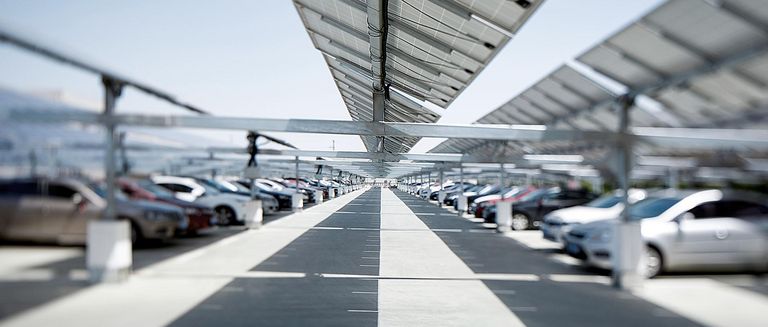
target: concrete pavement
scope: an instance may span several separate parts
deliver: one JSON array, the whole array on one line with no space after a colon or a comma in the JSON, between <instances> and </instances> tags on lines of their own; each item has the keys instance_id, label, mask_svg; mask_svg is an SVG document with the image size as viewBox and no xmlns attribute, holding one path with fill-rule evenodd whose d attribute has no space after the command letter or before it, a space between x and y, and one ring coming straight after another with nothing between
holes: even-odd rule
<instances>
[{"instance_id":1,"label":"concrete pavement","mask_svg":"<svg viewBox=\"0 0 768 327\"><path fill-rule=\"evenodd\" d=\"M697 285L705 288L688 296L692 286L691 282L660 284L655 281L641 293L620 292L608 286L606 273L585 268L561 258L555 250L529 233L503 235L428 202L396 190L374 188L354 192L298 213L281 218L258 230L240 232L141 267L126 284L85 287L41 305L34 306L0 321L1 326L165 326L205 326L209 325L248 326L558 326L678 326L723 325L729 321L742 326L765 325L766 295L712 280ZM740 310L718 309L714 297L747 302ZM71 254L59 253L65 260Z\"/></svg>"}]
</instances>

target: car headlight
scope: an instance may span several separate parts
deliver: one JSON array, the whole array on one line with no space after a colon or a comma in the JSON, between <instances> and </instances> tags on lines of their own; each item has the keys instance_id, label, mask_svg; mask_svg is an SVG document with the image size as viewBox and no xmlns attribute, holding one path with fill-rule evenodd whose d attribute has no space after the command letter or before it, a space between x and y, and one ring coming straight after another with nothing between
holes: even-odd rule
<instances>
[{"instance_id":1,"label":"car headlight","mask_svg":"<svg viewBox=\"0 0 768 327\"><path fill-rule=\"evenodd\" d=\"M144 215L144 216L146 220L155 221L160 219L160 217L161 219L163 215L156 211L146 211Z\"/></svg>"},{"instance_id":2,"label":"car headlight","mask_svg":"<svg viewBox=\"0 0 768 327\"><path fill-rule=\"evenodd\" d=\"M589 238L590 240L600 242L606 242L610 241L611 237L611 233L610 229L605 228L603 229L598 229L589 234Z\"/></svg>"}]
</instances>

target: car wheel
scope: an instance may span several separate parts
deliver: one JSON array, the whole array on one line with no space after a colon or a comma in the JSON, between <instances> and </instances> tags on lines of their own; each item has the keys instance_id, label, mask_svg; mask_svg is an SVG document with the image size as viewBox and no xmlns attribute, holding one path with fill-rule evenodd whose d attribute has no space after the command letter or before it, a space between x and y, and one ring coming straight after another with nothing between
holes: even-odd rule
<instances>
[{"instance_id":1,"label":"car wheel","mask_svg":"<svg viewBox=\"0 0 768 327\"><path fill-rule=\"evenodd\" d=\"M661 273L663 260L660 252L655 248L651 246L646 246L646 259L645 257L646 265L645 274L647 278L652 278L656 276Z\"/></svg>"},{"instance_id":2,"label":"car wheel","mask_svg":"<svg viewBox=\"0 0 768 327\"><path fill-rule=\"evenodd\" d=\"M512 215L511 228L514 230L526 230L529 228L530 224L529 217L524 214L520 213L516 213Z\"/></svg>"},{"instance_id":3,"label":"car wheel","mask_svg":"<svg viewBox=\"0 0 768 327\"><path fill-rule=\"evenodd\" d=\"M138 227L133 223L131 223L130 226L130 239L132 244L134 245L138 244L141 240L142 239L142 235Z\"/></svg>"},{"instance_id":4,"label":"car wheel","mask_svg":"<svg viewBox=\"0 0 768 327\"><path fill-rule=\"evenodd\" d=\"M216 216L217 214L219 224L224 225L234 225L236 222L236 216L234 210L226 206L220 206L215 209Z\"/></svg>"}]
</instances>

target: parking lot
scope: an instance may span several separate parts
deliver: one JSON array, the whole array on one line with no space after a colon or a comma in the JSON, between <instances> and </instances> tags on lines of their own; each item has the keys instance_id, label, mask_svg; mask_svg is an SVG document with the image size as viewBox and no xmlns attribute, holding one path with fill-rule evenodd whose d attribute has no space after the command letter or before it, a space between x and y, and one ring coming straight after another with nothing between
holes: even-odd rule
<instances>
[{"instance_id":1,"label":"parking lot","mask_svg":"<svg viewBox=\"0 0 768 327\"><path fill-rule=\"evenodd\" d=\"M209 325L224 318L229 324L291 325L410 325L417 322L433 325L457 324L549 326L564 323L581 326L608 325L741 325L763 321L768 302L768 281L763 275L737 274L678 274L661 276L645 283L644 287L629 294L610 287L609 272L587 267L559 251L554 243L542 239L539 231L516 231L498 234L493 226L397 190L375 188L357 191L299 213L277 216L260 230L245 231L239 227L217 228L197 236L135 250L134 259L135 274L127 284L87 286L82 248L32 246L16 244L0 247L4 267L0 289L20 296L4 297L0 305L7 326L37 325L46 321L62 321L62 325L85 326L104 316L141 325ZM175 301L162 315L154 311L172 294ZM130 311L111 306L122 302ZM93 315L94 306L107 311Z\"/></svg>"}]
</instances>

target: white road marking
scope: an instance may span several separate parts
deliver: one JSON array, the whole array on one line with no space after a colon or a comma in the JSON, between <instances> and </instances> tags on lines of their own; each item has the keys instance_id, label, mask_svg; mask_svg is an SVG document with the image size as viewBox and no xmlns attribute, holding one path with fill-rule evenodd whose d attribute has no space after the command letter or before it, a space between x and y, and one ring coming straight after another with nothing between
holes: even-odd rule
<instances>
[{"instance_id":1,"label":"white road marking","mask_svg":"<svg viewBox=\"0 0 768 327\"><path fill-rule=\"evenodd\" d=\"M347 312L356 313L378 313L378 311L376 310L365 310L353 309L349 309L351 310L347 310Z\"/></svg>"},{"instance_id":2,"label":"white road marking","mask_svg":"<svg viewBox=\"0 0 768 327\"><path fill-rule=\"evenodd\" d=\"M470 325L493 326L525 326L485 285L460 258L401 201L390 190L382 190L381 249L379 291L378 303L379 307L379 326L401 326L424 325L447 326Z\"/></svg>"},{"instance_id":3,"label":"white road marking","mask_svg":"<svg viewBox=\"0 0 768 327\"><path fill-rule=\"evenodd\" d=\"M356 294L378 294L378 292L372 291L354 291L351 293Z\"/></svg>"}]
</instances>

